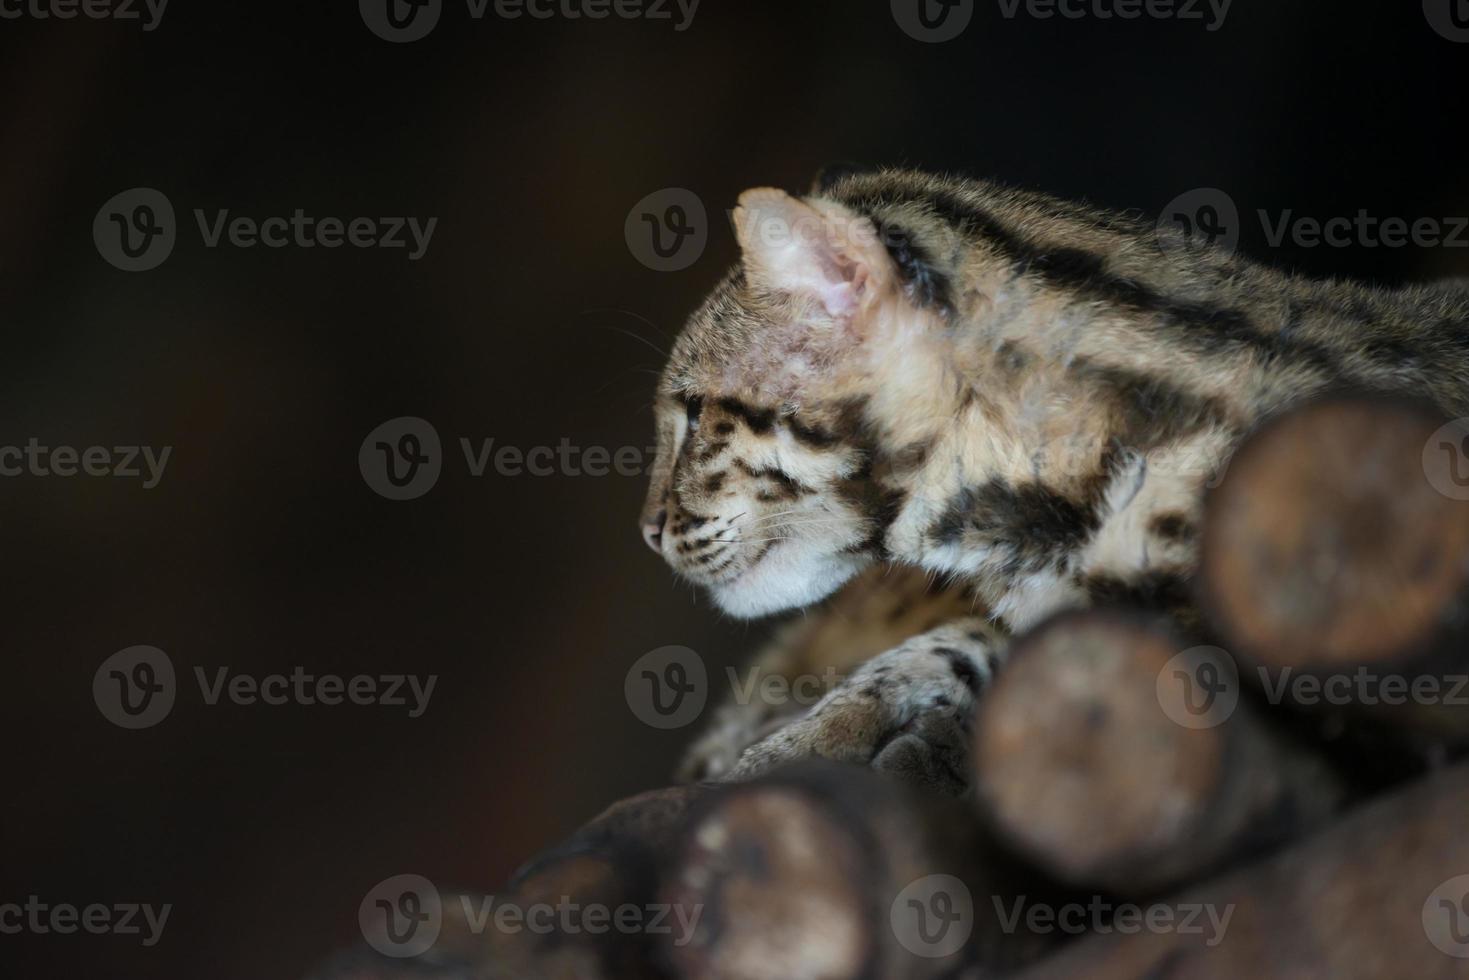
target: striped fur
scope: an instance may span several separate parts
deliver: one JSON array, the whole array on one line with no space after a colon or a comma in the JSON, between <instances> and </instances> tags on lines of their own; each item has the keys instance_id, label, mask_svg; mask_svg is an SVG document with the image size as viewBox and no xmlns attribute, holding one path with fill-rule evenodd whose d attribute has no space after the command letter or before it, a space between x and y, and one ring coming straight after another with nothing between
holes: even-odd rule
<instances>
[{"instance_id":1,"label":"striped fur","mask_svg":"<svg viewBox=\"0 0 1469 980\"><path fill-rule=\"evenodd\" d=\"M912 639L976 614L976 599L960 585L936 582L916 568L882 567L870 569L817 608L782 625L730 686L760 692L771 679L778 679L774 691L794 692L795 696L730 698L714 713L705 730L686 751L678 775L685 782L727 778L750 746L796 722L818 698L846 681L866 663ZM987 629L980 639L1000 641ZM971 669L966 662L958 667L960 672Z\"/></svg>"},{"instance_id":2,"label":"striped fur","mask_svg":"<svg viewBox=\"0 0 1469 980\"><path fill-rule=\"evenodd\" d=\"M1192 569L1201 490L1245 434L1266 416L1327 389L1345 387L1427 396L1451 416L1469 415L1469 291L1424 287L1390 290L1292 277L1226 253L1162 240L1149 223L995 185L901 171L842 174L801 200L770 189L747 192L734 216L744 258L693 317L676 345L657 397L659 455L643 520L664 527L659 549L676 571L709 589L723 609L747 617L813 603L877 560L891 560L963 579L1012 628L1024 627L1059 609L1123 597L1175 601Z\"/></svg>"}]
</instances>

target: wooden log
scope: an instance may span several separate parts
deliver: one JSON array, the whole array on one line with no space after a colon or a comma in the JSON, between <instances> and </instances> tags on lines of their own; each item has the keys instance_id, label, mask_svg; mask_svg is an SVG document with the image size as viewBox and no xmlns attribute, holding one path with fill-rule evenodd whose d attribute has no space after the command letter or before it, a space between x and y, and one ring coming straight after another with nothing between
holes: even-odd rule
<instances>
[{"instance_id":1,"label":"wooden log","mask_svg":"<svg viewBox=\"0 0 1469 980\"><path fill-rule=\"evenodd\" d=\"M867 770L829 764L804 764L755 782L730 786L694 809L672 853L662 892L666 905L698 911L698 923L688 943L663 942L661 958L675 977L705 980L836 980L879 977L894 980L949 976L965 965L995 974L1033 960L1052 945L1046 938L1002 935L989 908L993 896L1010 896L1022 872L985 840L967 807L951 799L926 796ZM1032 892L1041 885L1031 877L1026 882Z\"/></svg>"},{"instance_id":2,"label":"wooden log","mask_svg":"<svg viewBox=\"0 0 1469 980\"><path fill-rule=\"evenodd\" d=\"M577 832L568 843L606 848L634 848L653 855L672 840L689 808L713 788L706 785L685 785L646 792L613 804Z\"/></svg>"},{"instance_id":3,"label":"wooden log","mask_svg":"<svg viewBox=\"0 0 1469 980\"><path fill-rule=\"evenodd\" d=\"M1092 611L1062 615L1020 640L978 710L973 758L978 802L1001 837L1066 883L1136 896L1191 880L1231 859L1297 836L1324 822L1341 805L1345 792L1327 763L1310 750L1271 728L1251 705L1240 700L1240 682L1224 651L1183 644L1160 622L1118 612Z\"/></svg>"},{"instance_id":4,"label":"wooden log","mask_svg":"<svg viewBox=\"0 0 1469 980\"><path fill-rule=\"evenodd\" d=\"M1164 977L1198 980L1404 980L1460 980L1469 974L1469 839L1463 818L1469 811L1469 768L1444 769L1430 779L1357 810L1329 830L1268 860L1159 903L1168 926L1091 936L1020 975L1022 980L1149 980Z\"/></svg>"},{"instance_id":5,"label":"wooden log","mask_svg":"<svg viewBox=\"0 0 1469 980\"><path fill-rule=\"evenodd\" d=\"M1305 706L1372 711L1381 720L1439 738L1469 738L1469 488L1459 488L1466 447L1458 429L1427 407L1371 398L1325 400L1276 419L1247 441L1232 460L1225 481L1208 497L1201 546L1201 597L1204 610L1232 653L1249 662L1251 679L1272 697Z\"/></svg>"},{"instance_id":6,"label":"wooden log","mask_svg":"<svg viewBox=\"0 0 1469 980\"><path fill-rule=\"evenodd\" d=\"M708 791L701 786L686 786L646 793L614 805L566 841L525 865L496 904L514 910L505 921L490 920L484 932L482 977L492 980L651 980L658 977L651 965L649 924L654 914L657 862L689 806Z\"/></svg>"}]
</instances>

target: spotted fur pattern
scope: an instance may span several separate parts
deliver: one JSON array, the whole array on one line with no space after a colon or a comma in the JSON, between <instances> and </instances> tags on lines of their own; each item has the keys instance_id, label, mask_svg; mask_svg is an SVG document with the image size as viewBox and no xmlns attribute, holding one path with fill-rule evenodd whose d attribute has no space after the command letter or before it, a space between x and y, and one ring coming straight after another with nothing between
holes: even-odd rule
<instances>
[{"instance_id":1,"label":"spotted fur pattern","mask_svg":"<svg viewBox=\"0 0 1469 980\"><path fill-rule=\"evenodd\" d=\"M909 566L881 566L863 573L835 596L782 625L748 666L735 672L728 697L684 756L678 775L683 782L738 778L739 773L761 769L765 753L755 752L740 765L746 750L805 718L828 717L845 709L835 697L818 713L810 710L839 689L871 706L902 677L930 676L930 697L926 706L905 698L915 711L907 717L881 718L869 712L865 724L831 749L918 782L953 789L962 775L949 734L967 734L969 719L966 707L1004 645L970 588L941 581ZM810 723L793 728L769 746L788 746L794 733L813 730ZM979 667L951 652L955 648L975 652ZM897 664L895 669L882 669L883 661L926 661L933 650L933 662ZM971 626L960 635L952 635L960 622Z\"/></svg>"},{"instance_id":2,"label":"spotted fur pattern","mask_svg":"<svg viewBox=\"0 0 1469 980\"><path fill-rule=\"evenodd\" d=\"M1203 487L1222 472L1234 447L1265 417L1329 389L1344 388L1425 396L1454 417L1469 414L1469 293L1448 287L1385 289L1292 277L1231 254L1160 234L1152 223L990 184L900 171L843 174L800 199L770 188L746 192L733 216L743 258L690 320L675 346L657 397L658 457L644 515L645 532L671 566L735 616L756 616L815 603L876 562L896 562L960 581L980 595L1000 628L1021 630L1062 609L1110 601L1139 601L1185 611Z\"/></svg>"}]
</instances>

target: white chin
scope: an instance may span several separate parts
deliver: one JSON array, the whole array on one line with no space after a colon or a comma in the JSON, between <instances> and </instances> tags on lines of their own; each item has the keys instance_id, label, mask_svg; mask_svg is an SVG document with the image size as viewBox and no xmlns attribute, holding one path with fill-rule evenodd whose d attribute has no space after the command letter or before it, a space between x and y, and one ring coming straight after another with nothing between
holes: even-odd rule
<instances>
[{"instance_id":1,"label":"white chin","mask_svg":"<svg viewBox=\"0 0 1469 980\"><path fill-rule=\"evenodd\" d=\"M831 595L868 565L872 559L862 555L807 552L803 549L786 546L776 548L755 566L728 583L710 587L711 597L724 612L739 618L756 618L810 605Z\"/></svg>"}]
</instances>

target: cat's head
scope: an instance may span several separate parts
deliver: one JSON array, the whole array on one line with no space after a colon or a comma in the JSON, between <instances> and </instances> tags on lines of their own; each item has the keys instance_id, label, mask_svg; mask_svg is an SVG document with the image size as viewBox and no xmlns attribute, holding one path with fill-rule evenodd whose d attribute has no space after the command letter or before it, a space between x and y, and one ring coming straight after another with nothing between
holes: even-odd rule
<instances>
[{"instance_id":1,"label":"cat's head","mask_svg":"<svg viewBox=\"0 0 1469 980\"><path fill-rule=\"evenodd\" d=\"M828 595L885 553L884 536L905 498L901 470L920 461L903 459L902 417L933 417L943 376L942 313L915 301L893 249L870 220L825 197L798 199L778 190L758 189L743 194L733 217L743 259L686 324L661 379L656 404L658 454L642 519L644 537L680 575L708 589L720 607L737 616L755 616L807 604Z\"/></svg>"}]
</instances>

